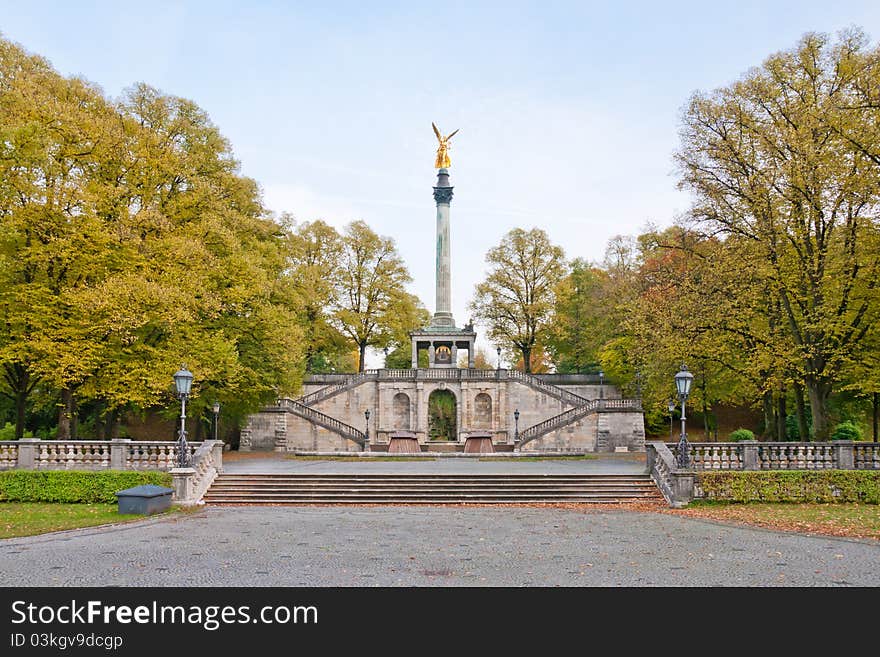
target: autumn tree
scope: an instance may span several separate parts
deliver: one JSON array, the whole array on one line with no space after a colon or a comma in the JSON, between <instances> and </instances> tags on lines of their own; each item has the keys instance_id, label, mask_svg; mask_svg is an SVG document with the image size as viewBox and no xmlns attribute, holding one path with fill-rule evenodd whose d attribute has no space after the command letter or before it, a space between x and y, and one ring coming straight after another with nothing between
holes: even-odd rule
<instances>
[{"instance_id":1,"label":"autumn tree","mask_svg":"<svg viewBox=\"0 0 880 657\"><path fill-rule=\"evenodd\" d=\"M383 347L407 342L408 332L424 324L428 315L416 297L405 290L404 286L411 281L410 275L391 238L378 236L362 221L355 221L348 225L342 238L342 248L336 276L337 289L332 318L333 325L354 342L358 350L358 371L363 371L367 347Z\"/></svg>"},{"instance_id":2,"label":"autumn tree","mask_svg":"<svg viewBox=\"0 0 880 657\"><path fill-rule=\"evenodd\" d=\"M528 231L516 228L505 235L500 244L489 251L486 256L489 272L485 280L477 285L474 298L469 306L477 320L482 321L488 328L488 337L497 343L512 346L521 353L525 371L531 372L531 353L539 339L548 329L552 316L558 287L566 272L566 264L563 249L551 243L545 231L536 227Z\"/></svg>"},{"instance_id":3,"label":"autumn tree","mask_svg":"<svg viewBox=\"0 0 880 657\"><path fill-rule=\"evenodd\" d=\"M861 359L867 333L880 317L880 305L876 291L880 272L877 211L880 192L880 98L877 91L880 78L880 49L868 47L864 34L850 30L833 43L826 35L808 34L790 51L777 53L729 87L694 95L684 112L682 144L677 155L682 187L695 194L694 218L707 233L741 240L742 267L758 277L772 313L778 313L776 329L782 338L782 351L794 354L792 377L804 388L811 410L813 432L820 440L829 436L828 401L846 362Z\"/></svg>"}]
</instances>

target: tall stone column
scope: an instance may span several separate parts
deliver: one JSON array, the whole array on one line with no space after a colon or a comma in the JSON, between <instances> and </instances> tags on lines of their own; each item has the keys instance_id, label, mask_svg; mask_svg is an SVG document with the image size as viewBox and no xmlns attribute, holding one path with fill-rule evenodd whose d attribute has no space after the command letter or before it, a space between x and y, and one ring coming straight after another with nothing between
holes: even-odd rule
<instances>
[{"instance_id":1,"label":"tall stone column","mask_svg":"<svg viewBox=\"0 0 880 657\"><path fill-rule=\"evenodd\" d=\"M453 188L450 184L448 168L439 168L438 173L437 185L433 188L437 212L436 230L437 234L436 269L436 294L435 313L432 320L432 325L439 327L456 327L451 309L451 261L450 228L450 205L453 194Z\"/></svg>"}]
</instances>

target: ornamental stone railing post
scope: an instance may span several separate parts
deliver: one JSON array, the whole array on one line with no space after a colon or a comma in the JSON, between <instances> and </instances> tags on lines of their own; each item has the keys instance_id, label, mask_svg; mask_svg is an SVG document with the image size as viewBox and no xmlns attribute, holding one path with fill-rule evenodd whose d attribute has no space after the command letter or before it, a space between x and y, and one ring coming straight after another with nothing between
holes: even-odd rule
<instances>
[{"instance_id":1,"label":"ornamental stone railing post","mask_svg":"<svg viewBox=\"0 0 880 657\"><path fill-rule=\"evenodd\" d=\"M677 508L685 506L693 500L694 496L694 485L695 473L691 471L673 471L671 474L672 502L673 506Z\"/></svg>"},{"instance_id":2,"label":"ornamental stone railing post","mask_svg":"<svg viewBox=\"0 0 880 657\"><path fill-rule=\"evenodd\" d=\"M110 447L110 469L117 470L126 470L128 452L131 441L130 439L112 439Z\"/></svg>"},{"instance_id":3,"label":"ornamental stone railing post","mask_svg":"<svg viewBox=\"0 0 880 657\"><path fill-rule=\"evenodd\" d=\"M212 457L215 469L218 473L222 472L222 464L224 445L223 441L214 441L214 444L212 448Z\"/></svg>"},{"instance_id":4,"label":"ornamental stone railing post","mask_svg":"<svg viewBox=\"0 0 880 657\"><path fill-rule=\"evenodd\" d=\"M749 440L740 442L743 448L742 459L742 468L745 470L756 470L760 469L760 466L758 458L758 441L754 440Z\"/></svg>"},{"instance_id":5,"label":"ornamental stone railing post","mask_svg":"<svg viewBox=\"0 0 880 657\"><path fill-rule=\"evenodd\" d=\"M18 441L19 448L18 453L18 468L22 469L31 470L35 469L39 454L38 450L41 439L30 438L28 439L22 439Z\"/></svg>"},{"instance_id":6,"label":"ornamental stone railing post","mask_svg":"<svg viewBox=\"0 0 880 657\"><path fill-rule=\"evenodd\" d=\"M170 472L172 478L173 498L175 502L185 504L190 501L194 493L193 488L193 477L195 474L195 469L191 467L183 468L174 467Z\"/></svg>"},{"instance_id":7,"label":"ornamental stone railing post","mask_svg":"<svg viewBox=\"0 0 880 657\"><path fill-rule=\"evenodd\" d=\"M832 446L834 457L834 464L837 469L850 470L855 469L854 456L854 446L853 441L833 441Z\"/></svg>"}]
</instances>

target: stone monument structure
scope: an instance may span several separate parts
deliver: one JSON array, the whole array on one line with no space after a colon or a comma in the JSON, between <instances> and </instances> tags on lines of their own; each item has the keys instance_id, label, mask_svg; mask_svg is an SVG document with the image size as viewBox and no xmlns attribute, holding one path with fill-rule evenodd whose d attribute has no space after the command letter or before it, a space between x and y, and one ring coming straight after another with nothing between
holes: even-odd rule
<instances>
[{"instance_id":1,"label":"stone monument structure","mask_svg":"<svg viewBox=\"0 0 880 657\"><path fill-rule=\"evenodd\" d=\"M432 122L439 143L434 164L438 174L433 193L436 209L435 311L428 326L411 332L412 369L381 369L346 375L313 375L304 382L304 395L296 399L284 398L251 417L241 434L241 450L264 449L298 452L388 451L392 437L405 436L410 446L417 444L422 451L464 452L468 439L482 451L512 451L577 453L603 451L645 451L643 414L640 399L620 399L620 392L591 375L533 375L506 369L476 370L474 364L476 334L471 323L458 329L452 313L451 284L452 253L450 212L453 190L450 179L449 140L458 130L444 137ZM428 368L417 367L420 351L427 350ZM459 368L459 350L467 350L467 367ZM436 408L442 408L445 415L438 420ZM441 421L449 434L440 432Z\"/></svg>"}]
</instances>

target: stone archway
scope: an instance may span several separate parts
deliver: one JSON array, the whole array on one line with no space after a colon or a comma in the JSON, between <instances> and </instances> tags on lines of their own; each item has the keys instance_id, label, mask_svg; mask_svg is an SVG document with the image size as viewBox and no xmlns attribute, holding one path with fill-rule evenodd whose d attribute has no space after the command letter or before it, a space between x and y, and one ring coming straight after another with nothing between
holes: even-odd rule
<instances>
[{"instance_id":1,"label":"stone archway","mask_svg":"<svg viewBox=\"0 0 880 657\"><path fill-rule=\"evenodd\" d=\"M455 395L449 390L441 389L432 391L428 399L428 440L437 440L454 441L458 440L457 413L457 401Z\"/></svg>"},{"instance_id":2,"label":"stone archway","mask_svg":"<svg viewBox=\"0 0 880 657\"><path fill-rule=\"evenodd\" d=\"M490 395L486 393L478 393L474 399L473 427L484 429L490 429L492 426L492 400Z\"/></svg>"},{"instance_id":3,"label":"stone archway","mask_svg":"<svg viewBox=\"0 0 880 657\"><path fill-rule=\"evenodd\" d=\"M392 401L393 421L393 426L396 431L408 431L411 429L410 410L410 399L408 395L402 392L395 394Z\"/></svg>"}]
</instances>

